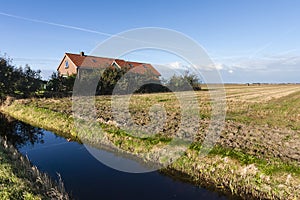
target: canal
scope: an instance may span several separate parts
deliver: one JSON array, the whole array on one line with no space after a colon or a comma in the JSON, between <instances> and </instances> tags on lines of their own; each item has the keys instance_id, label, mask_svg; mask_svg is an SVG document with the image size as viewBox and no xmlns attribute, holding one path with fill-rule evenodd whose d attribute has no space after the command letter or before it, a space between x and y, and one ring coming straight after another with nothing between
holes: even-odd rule
<instances>
[{"instance_id":1,"label":"canal","mask_svg":"<svg viewBox=\"0 0 300 200\"><path fill-rule=\"evenodd\" d=\"M146 173L128 173L115 170L103 164L93 157L86 149L84 145L74 141L68 141L68 139L61 137L52 132L37 128L3 115L1 115L0 136L6 136L11 143L24 155L28 156L29 160L41 170L47 173L54 179L58 178L57 174L58 172L61 176L67 191L71 194L72 198L77 199L128 199L132 200L139 199L185 199L189 200L196 199L226 199L228 198L219 194L182 181L176 180L157 171ZM111 153L101 150L96 150L105 155ZM132 159L127 162L134 162ZM126 163L127 158L123 158Z\"/></svg>"}]
</instances>

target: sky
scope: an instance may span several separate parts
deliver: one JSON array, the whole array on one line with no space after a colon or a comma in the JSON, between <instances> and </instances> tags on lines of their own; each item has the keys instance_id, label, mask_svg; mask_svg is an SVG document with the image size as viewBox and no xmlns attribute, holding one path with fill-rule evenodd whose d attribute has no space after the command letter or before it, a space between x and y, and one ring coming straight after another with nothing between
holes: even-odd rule
<instances>
[{"instance_id":1,"label":"sky","mask_svg":"<svg viewBox=\"0 0 300 200\"><path fill-rule=\"evenodd\" d=\"M214 63L225 83L250 83L254 82L269 83L300 83L300 0L203 0L148 0L138 1L132 0L120 1L112 0L90 1L64 1L0 0L0 55L6 54L13 59L13 64L17 66L24 66L28 64L34 69L41 69L43 77L47 78L58 66L65 52L78 53L82 51L87 53L92 52L95 47L116 34L133 29L147 27L156 27L165 28L179 32L194 40L203 48ZM184 69L186 62L177 56L168 56L164 53L144 51L139 53L133 53L124 57L133 61L148 62L173 67L177 69Z\"/></svg>"}]
</instances>

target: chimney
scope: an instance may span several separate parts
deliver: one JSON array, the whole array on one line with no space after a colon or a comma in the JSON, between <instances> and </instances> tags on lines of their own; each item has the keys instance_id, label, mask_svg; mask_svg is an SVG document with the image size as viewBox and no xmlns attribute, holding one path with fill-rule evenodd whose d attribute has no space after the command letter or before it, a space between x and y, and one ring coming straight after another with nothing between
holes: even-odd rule
<instances>
[{"instance_id":1,"label":"chimney","mask_svg":"<svg viewBox=\"0 0 300 200\"><path fill-rule=\"evenodd\" d=\"M80 53L80 56L85 56L84 52L82 50Z\"/></svg>"}]
</instances>

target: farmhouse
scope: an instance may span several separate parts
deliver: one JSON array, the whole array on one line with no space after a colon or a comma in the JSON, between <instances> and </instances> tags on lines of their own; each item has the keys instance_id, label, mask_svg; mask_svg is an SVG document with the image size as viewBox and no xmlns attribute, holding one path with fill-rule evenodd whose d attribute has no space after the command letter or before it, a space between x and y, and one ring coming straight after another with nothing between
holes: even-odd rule
<instances>
[{"instance_id":1,"label":"farmhouse","mask_svg":"<svg viewBox=\"0 0 300 200\"><path fill-rule=\"evenodd\" d=\"M72 75L80 73L79 69L90 69L101 68L106 69L104 68L111 67L117 69L128 69L130 72L135 73L141 75L146 75L158 79L161 74L151 65L152 64L127 61L120 59L107 58L103 57L89 56L84 54L84 52L80 52L80 54L65 53L65 54L57 69L58 72L60 76L62 76L66 77Z\"/></svg>"}]
</instances>

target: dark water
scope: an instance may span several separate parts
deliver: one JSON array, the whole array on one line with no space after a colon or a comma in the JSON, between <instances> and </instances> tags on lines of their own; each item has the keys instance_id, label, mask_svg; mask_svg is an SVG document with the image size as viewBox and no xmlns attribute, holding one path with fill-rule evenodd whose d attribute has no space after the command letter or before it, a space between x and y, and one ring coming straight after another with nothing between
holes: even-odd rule
<instances>
[{"instance_id":1,"label":"dark water","mask_svg":"<svg viewBox=\"0 0 300 200\"><path fill-rule=\"evenodd\" d=\"M38 128L33 127L10 118L1 115L0 134L3 138L4 134L19 150L22 154L27 155L33 164L43 171L48 173L53 178L57 179L57 173L60 174L67 190L75 199L128 199L132 200L139 199L183 199L187 200L198 199L228 199L216 193L194 186L191 184L175 180L156 171L148 173L136 174L121 172L108 167L97 160L87 151L83 145L76 142L69 142L64 138L58 136L51 132ZM102 151L103 154L110 152Z\"/></svg>"}]
</instances>

